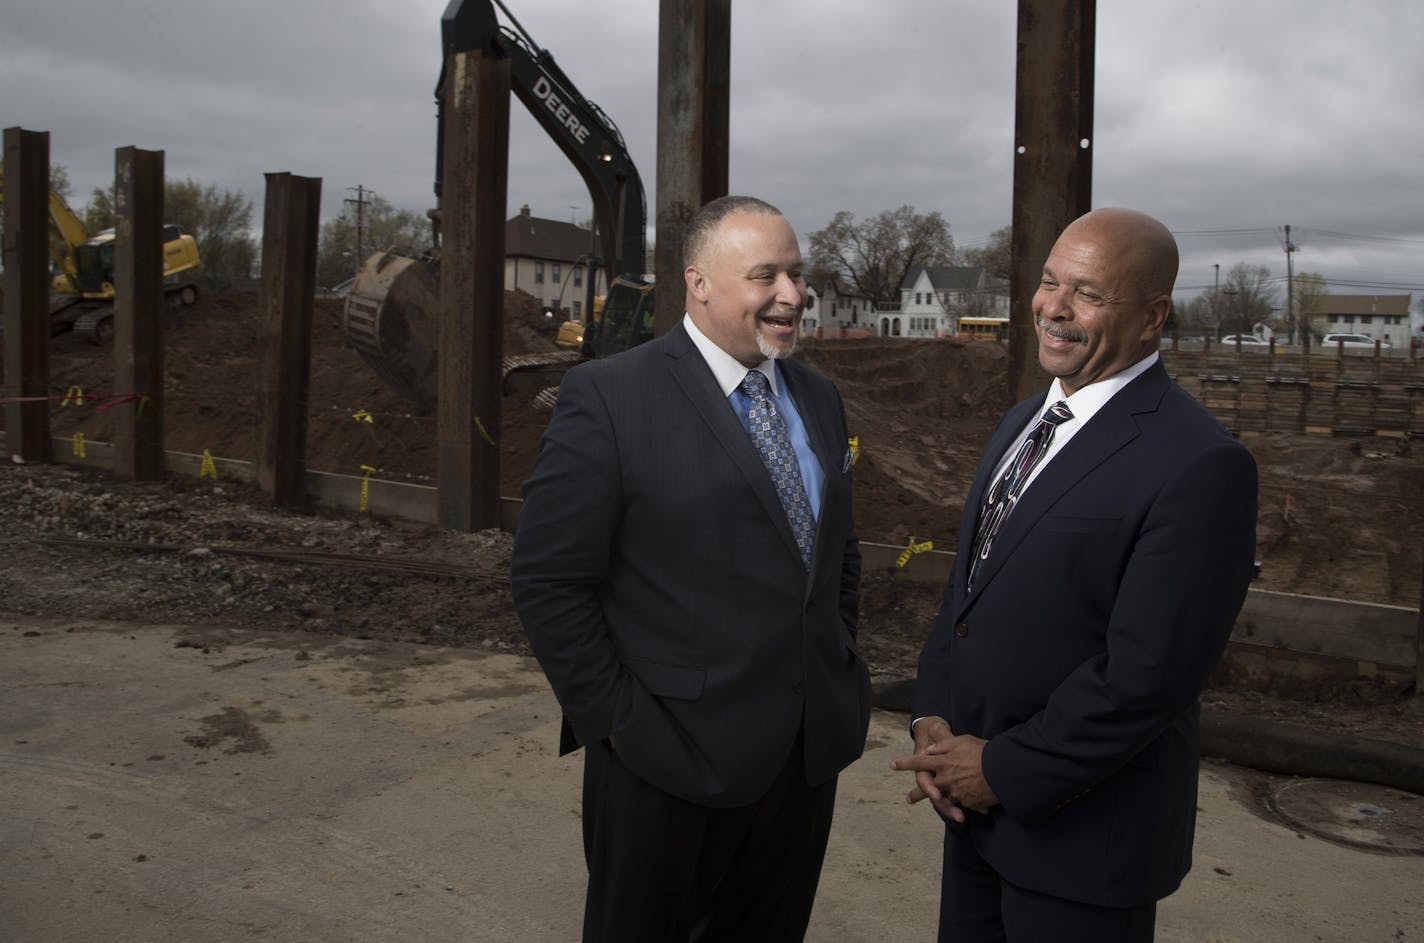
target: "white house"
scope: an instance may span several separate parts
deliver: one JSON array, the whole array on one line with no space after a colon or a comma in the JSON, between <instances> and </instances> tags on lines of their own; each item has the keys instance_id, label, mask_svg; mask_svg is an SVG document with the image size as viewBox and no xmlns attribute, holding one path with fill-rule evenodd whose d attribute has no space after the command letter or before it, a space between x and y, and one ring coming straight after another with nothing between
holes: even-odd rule
<instances>
[{"instance_id":1,"label":"white house","mask_svg":"<svg viewBox=\"0 0 1424 943\"><path fill-rule=\"evenodd\" d=\"M1323 325L1325 333L1344 333L1363 334L1375 340L1385 341L1395 347L1408 347L1412 332L1411 295L1352 295L1330 294L1321 299L1325 313L1314 319L1318 327Z\"/></svg>"},{"instance_id":2,"label":"white house","mask_svg":"<svg viewBox=\"0 0 1424 943\"><path fill-rule=\"evenodd\" d=\"M914 268L901 286L899 309L878 311L878 335L932 338L960 333L959 319L971 317L1008 319L1009 297L1007 285L991 276L981 267L933 266Z\"/></svg>"},{"instance_id":3,"label":"white house","mask_svg":"<svg viewBox=\"0 0 1424 943\"><path fill-rule=\"evenodd\" d=\"M820 328L840 328L869 330L873 331L875 326L874 305L869 299L855 294L846 286L842 285L835 279L830 279L826 284L819 286L807 285L808 296L802 321L803 332Z\"/></svg>"}]
</instances>

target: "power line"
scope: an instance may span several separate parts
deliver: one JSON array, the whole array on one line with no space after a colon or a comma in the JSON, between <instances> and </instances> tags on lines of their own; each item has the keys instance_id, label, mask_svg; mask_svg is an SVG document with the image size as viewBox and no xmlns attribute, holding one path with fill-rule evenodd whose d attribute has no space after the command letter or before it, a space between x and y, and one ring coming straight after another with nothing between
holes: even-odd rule
<instances>
[{"instance_id":1,"label":"power line","mask_svg":"<svg viewBox=\"0 0 1424 943\"><path fill-rule=\"evenodd\" d=\"M1415 239L1400 237L1366 235L1343 233L1330 230L1307 228L1303 231L1313 234L1341 239L1424 247L1424 239Z\"/></svg>"}]
</instances>

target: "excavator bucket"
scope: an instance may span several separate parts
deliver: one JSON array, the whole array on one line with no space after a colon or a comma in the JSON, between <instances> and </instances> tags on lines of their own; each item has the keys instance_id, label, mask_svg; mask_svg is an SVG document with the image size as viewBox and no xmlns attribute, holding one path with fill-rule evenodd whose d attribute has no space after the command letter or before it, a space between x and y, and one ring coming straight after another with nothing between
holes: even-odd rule
<instances>
[{"instance_id":1,"label":"excavator bucket","mask_svg":"<svg viewBox=\"0 0 1424 943\"><path fill-rule=\"evenodd\" d=\"M433 260L415 259L381 251L367 259L357 274L345 306L344 334L348 341L385 382L424 409L435 404L437 370L435 332L435 318L439 302L438 266Z\"/></svg>"}]
</instances>

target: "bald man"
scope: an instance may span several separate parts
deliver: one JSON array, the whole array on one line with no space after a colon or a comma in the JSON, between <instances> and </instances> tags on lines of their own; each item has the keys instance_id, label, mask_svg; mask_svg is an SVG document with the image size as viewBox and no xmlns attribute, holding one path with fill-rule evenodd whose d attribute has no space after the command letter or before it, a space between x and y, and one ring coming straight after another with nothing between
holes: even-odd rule
<instances>
[{"instance_id":1,"label":"bald man","mask_svg":"<svg viewBox=\"0 0 1424 943\"><path fill-rule=\"evenodd\" d=\"M1100 209L1073 221L1055 242L1033 300L1041 367L1054 377L1047 392L1011 408L991 437L965 502L955 567L919 662L913 729L915 752L893 764L915 775L909 801L930 800L945 824L940 941L1147 941L1154 936L1156 902L1175 890L1191 865L1198 767L1199 695L1226 642L1253 572L1257 477L1251 454L1169 377L1157 356L1179 258L1171 233L1155 219L1130 209Z\"/></svg>"}]
</instances>

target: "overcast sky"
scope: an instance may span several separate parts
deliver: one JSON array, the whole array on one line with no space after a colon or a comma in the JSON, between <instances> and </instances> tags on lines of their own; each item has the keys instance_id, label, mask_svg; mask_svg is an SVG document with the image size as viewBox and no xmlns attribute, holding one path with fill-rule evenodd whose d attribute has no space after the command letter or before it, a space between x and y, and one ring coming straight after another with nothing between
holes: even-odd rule
<instances>
[{"instance_id":1,"label":"overcast sky","mask_svg":"<svg viewBox=\"0 0 1424 943\"><path fill-rule=\"evenodd\" d=\"M1264 265L1284 280L1283 225L1292 225L1295 271L1321 272L1336 293L1424 293L1424 55L1424 4L1409 0L1345 4L1300 0L1099 0L1098 15L1093 205L1127 205L1154 214L1176 232L1184 255L1178 297L1191 297L1238 262ZM242 0L221 4L172 0L0 0L0 124L50 132L51 160L69 167L76 207L112 179L114 148L129 145L164 151L167 176L241 191L251 198L260 224L265 172L284 171L323 178L323 217L337 214L359 184L400 207L421 211L431 205L435 141L433 91L439 69L439 22L447 0ZM780 205L804 241L842 208L862 217L905 204L944 215L959 246L978 246L1011 218L1016 3L998 0L739 0L732 11L731 188ZM618 123L646 185L650 218L654 212L658 0L506 0L523 27L554 57L580 90ZM584 221L592 204L580 177L516 101L512 105L509 214L527 202L536 216Z\"/></svg>"}]
</instances>

